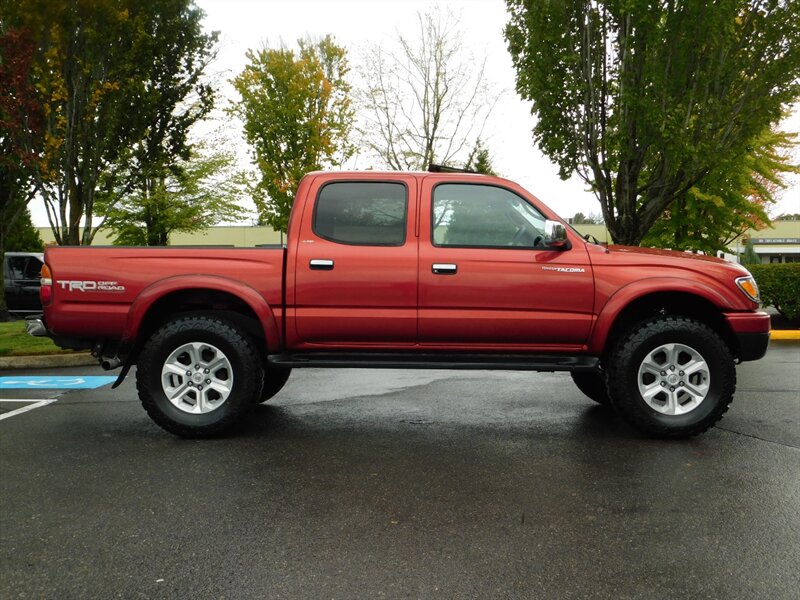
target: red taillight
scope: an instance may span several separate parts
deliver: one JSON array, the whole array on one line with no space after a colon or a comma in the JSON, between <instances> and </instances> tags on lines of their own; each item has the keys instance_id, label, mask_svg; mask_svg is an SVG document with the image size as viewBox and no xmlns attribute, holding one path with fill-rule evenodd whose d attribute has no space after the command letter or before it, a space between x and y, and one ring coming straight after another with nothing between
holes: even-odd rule
<instances>
[{"instance_id":1,"label":"red taillight","mask_svg":"<svg viewBox=\"0 0 800 600\"><path fill-rule=\"evenodd\" d=\"M43 306L49 304L52 299L52 275L48 265L44 264L41 270L40 291L40 299Z\"/></svg>"}]
</instances>

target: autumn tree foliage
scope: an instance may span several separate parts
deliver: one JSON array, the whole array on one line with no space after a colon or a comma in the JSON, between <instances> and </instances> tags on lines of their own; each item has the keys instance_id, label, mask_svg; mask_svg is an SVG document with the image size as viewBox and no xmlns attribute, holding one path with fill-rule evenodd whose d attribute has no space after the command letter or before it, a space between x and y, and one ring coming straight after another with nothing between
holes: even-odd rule
<instances>
[{"instance_id":1,"label":"autumn tree foliage","mask_svg":"<svg viewBox=\"0 0 800 600\"><path fill-rule=\"evenodd\" d=\"M301 178L308 172L342 165L352 154L354 148L349 140L354 118L349 85L346 78L349 69L345 49L337 45L330 35L320 40L298 40L298 50L281 47L247 51L247 66L232 82L242 99L229 111L242 120L245 138L251 148L253 160L261 176L251 190L260 215L260 221L279 231L286 232L289 214Z\"/></svg>"},{"instance_id":2,"label":"autumn tree foliage","mask_svg":"<svg viewBox=\"0 0 800 600\"><path fill-rule=\"evenodd\" d=\"M7 20L0 20L0 321L7 320L8 316L5 298L4 273L2 258L10 235L21 226L27 217L27 205L36 192L35 175L41 156L43 140L43 108L34 87L31 73L36 46L30 30L9 27Z\"/></svg>"},{"instance_id":3,"label":"autumn tree foliage","mask_svg":"<svg viewBox=\"0 0 800 600\"><path fill-rule=\"evenodd\" d=\"M776 126L786 108L800 96L800 3L792 0L727 0L711 3L692 0L507 0L510 18L505 34L517 74L517 91L531 102L537 122L533 132L535 142L559 167L562 178L576 173L591 186L601 205L604 220L615 243L639 244L668 208L680 213L675 201L692 203L704 196L730 199L732 190L721 174L746 172L759 137Z\"/></svg>"},{"instance_id":4,"label":"autumn tree foliage","mask_svg":"<svg viewBox=\"0 0 800 600\"><path fill-rule=\"evenodd\" d=\"M95 220L98 197L104 196L108 208L148 177L147 169L164 169L164 163L188 154L187 130L212 108L212 90L200 81L217 36L201 32L202 12L188 0L28 0L21 2L2 0L3 22L32 31L36 49L31 75L44 111L44 140L42 161L35 174L37 189L44 199L53 232L59 244L90 244L104 217Z\"/></svg>"},{"instance_id":5,"label":"autumn tree foliage","mask_svg":"<svg viewBox=\"0 0 800 600\"><path fill-rule=\"evenodd\" d=\"M762 229L770 224L768 211L780 190L786 187L786 175L800 172L800 168L792 163L792 149L795 144L794 135L778 131L767 130L756 138L753 145L741 159L733 160L710 173L701 184L693 187L684 195L676 199L656 222L642 241L645 245L682 250L702 251L711 254L727 250L731 243L749 229Z\"/></svg>"}]
</instances>

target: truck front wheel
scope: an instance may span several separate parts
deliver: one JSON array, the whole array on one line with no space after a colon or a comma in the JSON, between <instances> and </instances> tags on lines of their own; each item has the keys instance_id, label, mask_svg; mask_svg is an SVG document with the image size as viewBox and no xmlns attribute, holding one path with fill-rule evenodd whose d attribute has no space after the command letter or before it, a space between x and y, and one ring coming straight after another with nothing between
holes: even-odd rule
<instances>
[{"instance_id":1,"label":"truck front wheel","mask_svg":"<svg viewBox=\"0 0 800 600\"><path fill-rule=\"evenodd\" d=\"M258 351L249 337L240 327L230 321L209 316L197 315L177 318L164 325L149 338L141 350L136 376L139 397L149 416L165 430L183 437L214 437L228 433L238 425L256 402L263 383L263 369Z\"/></svg>"},{"instance_id":2,"label":"truck front wheel","mask_svg":"<svg viewBox=\"0 0 800 600\"><path fill-rule=\"evenodd\" d=\"M685 317L664 317L637 325L621 341L611 355L608 367L608 388L613 406L625 419L642 432L658 438L685 438L704 432L722 418L732 401L736 380L734 360L728 347L718 334L702 323Z\"/></svg>"}]
</instances>

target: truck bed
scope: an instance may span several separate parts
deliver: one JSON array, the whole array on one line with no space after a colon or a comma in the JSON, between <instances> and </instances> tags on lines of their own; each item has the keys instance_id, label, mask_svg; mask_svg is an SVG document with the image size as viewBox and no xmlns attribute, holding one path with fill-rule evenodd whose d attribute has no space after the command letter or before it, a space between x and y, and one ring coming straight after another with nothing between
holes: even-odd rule
<instances>
[{"instance_id":1,"label":"truck bed","mask_svg":"<svg viewBox=\"0 0 800 600\"><path fill-rule=\"evenodd\" d=\"M263 298L277 312L282 305L282 287L285 250L280 246L253 248L161 247L54 247L47 250L46 261L51 270L54 292L53 304L47 312L47 327L56 336L64 338L79 338L90 329L94 338L127 339L132 331L129 320L135 316L134 303L147 303L148 295L157 290L161 295L164 287L171 287L191 296L191 288L186 288L186 281L191 280L191 286L203 285L225 292L244 286Z\"/></svg>"}]
</instances>

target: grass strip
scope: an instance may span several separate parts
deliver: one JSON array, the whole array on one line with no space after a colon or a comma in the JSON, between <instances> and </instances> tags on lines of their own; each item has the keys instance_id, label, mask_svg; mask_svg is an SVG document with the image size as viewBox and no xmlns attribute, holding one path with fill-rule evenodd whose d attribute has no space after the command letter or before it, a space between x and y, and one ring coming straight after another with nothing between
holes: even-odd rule
<instances>
[{"instance_id":1,"label":"grass strip","mask_svg":"<svg viewBox=\"0 0 800 600\"><path fill-rule=\"evenodd\" d=\"M75 353L73 351L63 350L56 346L50 338L30 336L27 332L24 320L0 323L0 356L19 356Z\"/></svg>"}]
</instances>

